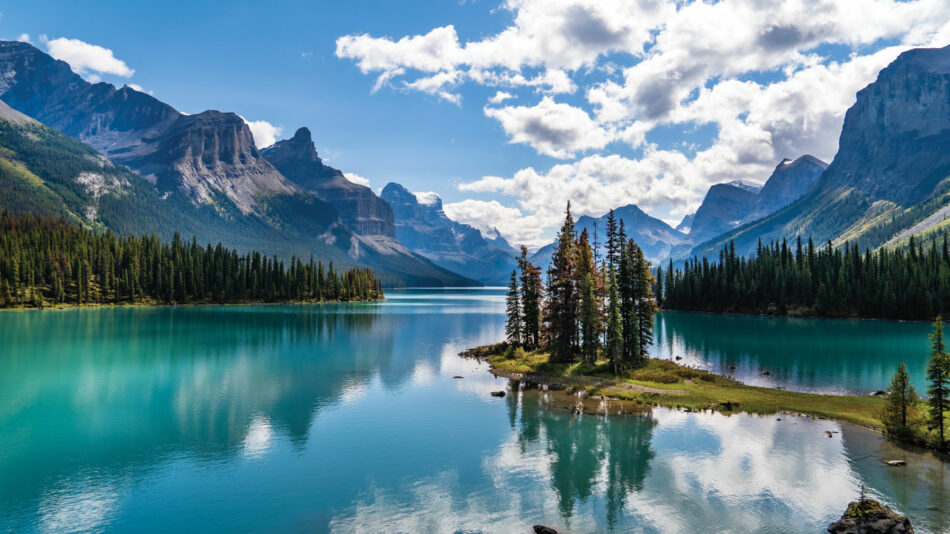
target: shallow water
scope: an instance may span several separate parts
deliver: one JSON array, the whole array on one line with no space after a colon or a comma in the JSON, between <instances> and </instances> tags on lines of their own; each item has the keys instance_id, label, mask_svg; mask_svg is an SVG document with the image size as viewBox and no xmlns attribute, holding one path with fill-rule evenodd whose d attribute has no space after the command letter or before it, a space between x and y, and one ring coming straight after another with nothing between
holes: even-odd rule
<instances>
[{"instance_id":1,"label":"shallow water","mask_svg":"<svg viewBox=\"0 0 950 534\"><path fill-rule=\"evenodd\" d=\"M385 303L351 305L140 308L0 313L0 531L32 532L385 531L422 532L527 532L531 524L542 523L576 532L822 531L867 484L869 492L909 514L919 531L950 530L950 470L930 456L896 449L875 435L827 421L795 417L701 414L659 409L646 416L580 416L550 407L552 395L529 390L499 399L488 394L508 385L487 373L484 365L456 356L462 349L503 337L503 290L394 291ZM658 322L658 351L669 345L703 366L732 361L749 369L772 368L770 380L788 379L789 387L869 387L877 370L897 363L874 360L867 368L856 355L848 364L807 373L807 359L784 365L759 338L744 348L689 319L707 316L663 314ZM884 467L882 457L905 457L910 465L900 469ZM915 333L921 325L886 323ZM754 332L777 327L764 318Z\"/></svg>"}]
</instances>

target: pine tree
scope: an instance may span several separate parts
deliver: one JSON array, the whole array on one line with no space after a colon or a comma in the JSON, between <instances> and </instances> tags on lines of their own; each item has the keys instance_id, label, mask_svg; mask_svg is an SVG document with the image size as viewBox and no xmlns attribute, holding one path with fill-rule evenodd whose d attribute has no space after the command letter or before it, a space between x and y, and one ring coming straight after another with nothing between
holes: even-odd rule
<instances>
[{"instance_id":1,"label":"pine tree","mask_svg":"<svg viewBox=\"0 0 950 534\"><path fill-rule=\"evenodd\" d=\"M929 381L928 396L930 427L938 431L937 447L942 448L946 445L945 438L945 412L950 406L950 356L946 353L943 333L942 316L937 316L934 325L934 332L930 335L931 345L931 357L928 364L927 375Z\"/></svg>"},{"instance_id":2,"label":"pine tree","mask_svg":"<svg viewBox=\"0 0 950 534\"><path fill-rule=\"evenodd\" d=\"M888 394L881 415L881 419L888 433L899 436L907 435L912 417L916 408L919 398L912 385L904 362L901 362L894 376L888 389Z\"/></svg>"},{"instance_id":3,"label":"pine tree","mask_svg":"<svg viewBox=\"0 0 950 534\"><path fill-rule=\"evenodd\" d=\"M515 345L520 345L523 339L522 314L520 300L521 299L518 283L517 270L512 270L508 291L506 298L506 313L507 317L506 326L506 333L508 341Z\"/></svg>"},{"instance_id":4,"label":"pine tree","mask_svg":"<svg viewBox=\"0 0 950 534\"><path fill-rule=\"evenodd\" d=\"M583 339L582 351L585 362L588 366L592 366L596 359L597 350L599 345L600 317L594 287L594 283L592 274L588 272L584 277L581 286L582 301L581 308L582 339Z\"/></svg>"},{"instance_id":5,"label":"pine tree","mask_svg":"<svg viewBox=\"0 0 950 534\"><path fill-rule=\"evenodd\" d=\"M578 294L576 280L576 253L575 246L576 236L574 223L570 210L570 202L567 202L564 222L557 236L549 270L550 281L548 287L547 312L549 336L551 340L552 360L562 362L569 362L573 360L577 338L578 306Z\"/></svg>"},{"instance_id":6,"label":"pine tree","mask_svg":"<svg viewBox=\"0 0 950 534\"><path fill-rule=\"evenodd\" d=\"M608 276L607 328L607 355L614 373L618 376L624 368L623 353L623 335L620 311L619 294L614 270L609 267Z\"/></svg>"},{"instance_id":7,"label":"pine tree","mask_svg":"<svg viewBox=\"0 0 950 534\"><path fill-rule=\"evenodd\" d=\"M541 322L540 311L540 305L542 288L541 279L541 269L531 263L528 259L527 246L521 246L521 254L518 259L518 263L521 274L521 296L523 340L525 345L529 348L537 348L540 344L540 326Z\"/></svg>"}]
</instances>

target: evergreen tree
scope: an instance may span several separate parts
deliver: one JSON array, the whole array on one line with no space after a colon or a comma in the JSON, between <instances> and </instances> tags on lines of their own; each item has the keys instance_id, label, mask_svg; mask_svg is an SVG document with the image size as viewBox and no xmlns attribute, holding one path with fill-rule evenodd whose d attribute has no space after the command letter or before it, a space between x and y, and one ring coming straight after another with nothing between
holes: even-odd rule
<instances>
[{"instance_id":1,"label":"evergreen tree","mask_svg":"<svg viewBox=\"0 0 950 534\"><path fill-rule=\"evenodd\" d=\"M507 317L506 324L506 334L509 342L516 345L520 345L523 339L522 314L520 301L521 297L519 289L517 271L513 269L511 276L506 299L506 313Z\"/></svg>"},{"instance_id":2,"label":"evergreen tree","mask_svg":"<svg viewBox=\"0 0 950 534\"><path fill-rule=\"evenodd\" d=\"M570 210L570 203L568 201L564 222L557 236L549 270L549 277L547 307L548 334L551 341L552 360L568 363L573 360L577 339L577 313L579 296L576 277L577 260L575 246L576 236L574 223Z\"/></svg>"},{"instance_id":3,"label":"evergreen tree","mask_svg":"<svg viewBox=\"0 0 950 534\"><path fill-rule=\"evenodd\" d=\"M934 325L934 332L930 335L931 345L931 357L928 364L927 375L929 382L928 393L930 427L938 431L938 439L937 443L938 449L946 446L945 435L945 413L950 406L950 357L946 352L943 334L942 316L937 316Z\"/></svg>"},{"instance_id":4,"label":"evergreen tree","mask_svg":"<svg viewBox=\"0 0 950 534\"><path fill-rule=\"evenodd\" d=\"M912 385L905 364L901 362L894 376L888 389L888 395L885 400L885 404L881 414L881 419L888 433L899 436L906 436L909 432L910 423L918 402L919 398Z\"/></svg>"},{"instance_id":5,"label":"evergreen tree","mask_svg":"<svg viewBox=\"0 0 950 534\"><path fill-rule=\"evenodd\" d=\"M518 262L521 275L521 304L523 317L522 324L524 344L529 348L537 348L540 344L540 327L541 321L540 308L542 287L541 280L541 269L531 263L528 259L527 246L522 246Z\"/></svg>"},{"instance_id":6,"label":"evergreen tree","mask_svg":"<svg viewBox=\"0 0 950 534\"><path fill-rule=\"evenodd\" d=\"M600 319L596 296L594 290L594 283L592 273L586 273L581 286L582 301L581 312L582 336L583 340L582 351L585 362L589 367L595 363L599 343Z\"/></svg>"},{"instance_id":7,"label":"evergreen tree","mask_svg":"<svg viewBox=\"0 0 950 534\"><path fill-rule=\"evenodd\" d=\"M624 368L622 328L619 299L619 292L616 281L616 277L613 269L609 267L608 276L607 327L607 355L614 373L618 376Z\"/></svg>"}]
</instances>

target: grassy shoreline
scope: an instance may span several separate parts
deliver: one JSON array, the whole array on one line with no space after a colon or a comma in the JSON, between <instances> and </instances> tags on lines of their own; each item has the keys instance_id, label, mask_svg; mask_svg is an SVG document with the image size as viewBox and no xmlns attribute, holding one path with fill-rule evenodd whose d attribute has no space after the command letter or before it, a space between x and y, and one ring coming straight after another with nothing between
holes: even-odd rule
<instances>
[{"instance_id":1,"label":"grassy shoreline","mask_svg":"<svg viewBox=\"0 0 950 534\"><path fill-rule=\"evenodd\" d=\"M744 412L762 414L789 412L842 421L878 431L883 431L883 425L878 416L885 402L880 397L812 394L745 385L731 378L706 371L681 366L669 360L649 359L644 367L626 372L621 378L613 375L606 360L599 360L594 366L588 367L582 363L567 364L550 362L548 353L541 351L528 352L500 344L479 347L466 351L463 355L486 360L496 374L542 383L558 382L573 388L586 390L589 395L633 401L646 405L654 405L695 410L715 410L725 412Z\"/></svg>"}]
</instances>

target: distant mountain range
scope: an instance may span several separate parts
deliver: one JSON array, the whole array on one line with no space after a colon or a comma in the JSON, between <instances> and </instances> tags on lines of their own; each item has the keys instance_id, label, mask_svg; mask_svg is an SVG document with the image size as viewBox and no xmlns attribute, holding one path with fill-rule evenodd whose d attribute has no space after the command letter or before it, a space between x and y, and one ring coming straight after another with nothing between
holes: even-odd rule
<instances>
[{"instance_id":1,"label":"distant mountain range","mask_svg":"<svg viewBox=\"0 0 950 534\"><path fill-rule=\"evenodd\" d=\"M281 256L314 256L346 266L373 266L383 283L433 286L505 283L515 264L516 250L500 236L448 219L437 196L420 197L398 184L389 183L378 196L370 188L354 183L319 157L309 130L301 127L292 137L258 151L246 122L236 114L210 110L191 116L135 89L85 81L66 65L24 42L0 42L0 208L18 212L45 212L91 228L110 229L123 234L155 233L166 239L175 233L243 250L254 249ZM743 255L754 250L758 242L799 236L838 245L851 241L863 248L900 244L911 236L945 232L950 225L950 55L949 48L905 51L861 92L845 117L837 153L830 165L808 155L780 162L761 187L739 182L712 185L699 208L673 228L631 204L616 208L616 214L653 263L695 256L715 257L730 240ZM577 231L597 232L602 243L606 216L578 218ZM553 245L544 246L531 257L536 264L547 265Z\"/></svg>"},{"instance_id":2,"label":"distant mountain range","mask_svg":"<svg viewBox=\"0 0 950 534\"><path fill-rule=\"evenodd\" d=\"M395 215L396 237L411 250L429 259L435 264L486 284L493 285L505 284L515 266L516 251L497 233L490 239L485 238L480 231L471 226L453 221L446 216L442 208L442 200L436 195L421 202L417 196L399 184L389 182L381 192L381 198L390 204Z\"/></svg>"},{"instance_id":3,"label":"distant mountain range","mask_svg":"<svg viewBox=\"0 0 950 534\"><path fill-rule=\"evenodd\" d=\"M858 92L855 104L846 112L836 157L805 195L773 214L735 229L697 247L692 253L699 255L715 254L724 244L734 241L737 252L750 253L758 242L800 236L813 239L818 245L830 240L836 246L850 241L862 248L879 246L914 228L914 233L944 231L948 222L944 217L934 216L950 202L950 48L946 47L939 49L916 49L905 52L879 73L877 80Z\"/></svg>"},{"instance_id":4,"label":"distant mountain range","mask_svg":"<svg viewBox=\"0 0 950 534\"><path fill-rule=\"evenodd\" d=\"M348 182L339 171L322 165L305 130L267 150L282 172L257 149L245 121L235 114L209 111L193 115L183 114L151 96L127 87L118 89L108 83L89 83L73 72L67 63L58 61L25 42L0 42L0 99L16 111L90 146L88 151L42 129L42 137L75 157L98 158L121 178L115 180L102 192L68 195L65 190L93 190L82 182L100 183L102 179L85 177L64 168L60 184L40 183L55 196L44 195L45 202L3 195L0 206L15 210L38 203L51 213L65 206L85 224L131 233L153 231L167 238L173 232L242 249L254 249L283 256L315 256L344 265L365 264L377 270L379 278L389 284L434 285L470 285L476 282L437 266L402 246L395 238L391 209L367 188ZM41 157L32 158L24 152L44 150L41 144L20 142L17 150L0 155L11 167L25 167L24 159L34 162L33 174L45 183L51 180L36 166L44 164ZM105 211L89 204L92 199L114 203L110 210L129 212L127 220L105 219ZM37 129L34 124L6 122L27 137L24 128ZM147 204L147 209L131 208L133 197ZM8 139L17 138L17 132L11 131Z\"/></svg>"}]
</instances>

